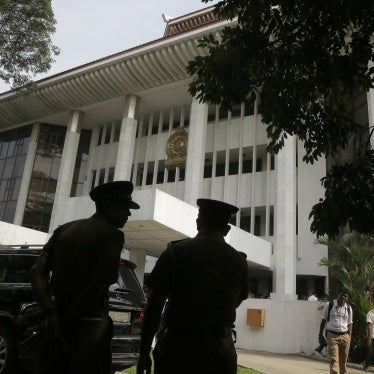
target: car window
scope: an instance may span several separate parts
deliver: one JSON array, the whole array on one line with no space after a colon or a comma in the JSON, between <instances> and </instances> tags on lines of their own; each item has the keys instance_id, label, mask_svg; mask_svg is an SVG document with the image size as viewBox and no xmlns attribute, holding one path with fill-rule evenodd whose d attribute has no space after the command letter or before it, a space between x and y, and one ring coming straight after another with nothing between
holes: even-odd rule
<instances>
[{"instance_id":1,"label":"car window","mask_svg":"<svg viewBox=\"0 0 374 374\"><path fill-rule=\"evenodd\" d=\"M134 271L128 267L124 264L120 264L119 269L119 275L117 281L119 288L133 291L128 294L127 298L136 303L144 303L146 300L142 289Z\"/></svg>"},{"instance_id":2,"label":"car window","mask_svg":"<svg viewBox=\"0 0 374 374\"><path fill-rule=\"evenodd\" d=\"M36 256L32 255L6 254L0 254L0 283L30 283L30 279L29 274L31 268L36 260Z\"/></svg>"}]
</instances>

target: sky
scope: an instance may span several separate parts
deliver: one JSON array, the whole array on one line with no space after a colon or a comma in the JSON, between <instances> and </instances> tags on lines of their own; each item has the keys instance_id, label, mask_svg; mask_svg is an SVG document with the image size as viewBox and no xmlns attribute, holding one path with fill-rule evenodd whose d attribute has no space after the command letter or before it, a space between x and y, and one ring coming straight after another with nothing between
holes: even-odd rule
<instances>
[{"instance_id":1,"label":"sky","mask_svg":"<svg viewBox=\"0 0 374 374\"><path fill-rule=\"evenodd\" d=\"M62 52L55 58L56 62L47 74L37 75L34 80L44 78L92 61L136 46L162 37L166 26L162 18L163 13L173 17L177 17L212 5L218 1L211 1L205 4L200 0L80 0L52 0L52 5L57 23L55 33L52 38L53 44L59 47ZM3 92L10 88L0 85L0 91Z\"/></svg>"}]
</instances>

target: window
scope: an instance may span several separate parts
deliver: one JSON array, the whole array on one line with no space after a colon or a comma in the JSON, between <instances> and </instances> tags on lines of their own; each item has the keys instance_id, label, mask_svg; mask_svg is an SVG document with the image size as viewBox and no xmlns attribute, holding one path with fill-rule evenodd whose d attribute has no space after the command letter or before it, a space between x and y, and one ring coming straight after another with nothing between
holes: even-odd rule
<instances>
[{"instance_id":1,"label":"window","mask_svg":"<svg viewBox=\"0 0 374 374\"><path fill-rule=\"evenodd\" d=\"M242 173L243 174L248 173L252 173L252 147L246 147L242 149L243 154Z\"/></svg>"},{"instance_id":2,"label":"window","mask_svg":"<svg viewBox=\"0 0 374 374\"><path fill-rule=\"evenodd\" d=\"M171 170L168 170L168 176L167 181L168 183L176 181L175 180L175 169Z\"/></svg>"},{"instance_id":3,"label":"window","mask_svg":"<svg viewBox=\"0 0 374 374\"><path fill-rule=\"evenodd\" d=\"M141 186L142 184L142 179L144 167L144 163L139 163L138 165L135 184L137 186Z\"/></svg>"},{"instance_id":4,"label":"window","mask_svg":"<svg viewBox=\"0 0 374 374\"><path fill-rule=\"evenodd\" d=\"M226 155L226 151L225 150L223 151L218 151L217 154L216 168L216 172L215 176L217 177L224 176L225 174L225 165L226 161L225 159Z\"/></svg>"},{"instance_id":5,"label":"window","mask_svg":"<svg viewBox=\"0 0 374 374\"><path fill-rule=\"evenodd\" d=\"M108 124L106 127L105 138L104 144L105 142L105 144L109 144L110 143L112 128L111 124Z\"/></svg>"},{"instance_id":6,"label":"window","mask_svg":"<svg viewBox=\"0 0 374 374\"><path fill-rule=\"evenodd\" d=\"M108 179L107 181L108 183L113 182L114 179L115 167L110 167L109 170L108 175Z\"/></svg>"},{"instance_id":7,"label":"window","mask_svg":"<svg viewBox=\"0 0 374 374\"><path fill-rule=\"evenodd\" d=\"M156 183L158 184L162 184L164 182L165 168L165 160L159 160L158 163L157 176Z\"/></svg>"},{"instance_id":8,"label":"window","mask_svg":"<svg viewBox=\"0 0 374 374\"><path fill-rule=\"evenodd\" d=\"M95 187L96 175L97 171L96 170L92 170L91 175L91 190Z\"/></svg>"},{"instance_id":9,"label":"window","mask_svg":"<svg viewBox=\"0 0 374 374\"><path fill-rule=\"evenodd\" d=\"M105 171L107 170L103 169L100 169L99 178L98 185L100 185L104 184L105 180Z\"/></svg>"},{"instance_id":10,"label":"window","mask_svg":"<svg viewBox=\"0 0 374 374\"><path fill-rule=\"evenodd\" d=\"M118 142L120 138L120 136L121 124L118 122L116 122L114 126L114 131L113 142Z\"/></svg>"},{"instance_id":11,"label":"window","mask_svg":"<svg viewBox=\"0 0 374 374\"><path fill-rule=\"evenodd\" d=\"M212 178L212 169L213 157L213 153L206 153L205 155L204 172L204 178Z\"/></svg>"},{"instance_id":12,"label":"window","mask_svg":"<svg viewBox=\"0 0 374 374\"><path fill-rule=\"evenodd\" d=\"M98 137L97 145L101 145L103 133L104 128L102 127L104 126L100 126L99 128L99 132Z\"/></svg>"},{"instance_id":13,"label":"window","mask_svg":"<svg viewBox=\"0 0 374 374\"><path fill-rule=\"evenodd\" d=\"M146 181L146 185L152 185L153 183L154 168L155 162L153 161L149 162L148 161L147 172Z\"/></svg>"},{"instance_id":14,"label":"window","mask_svg":"<svg viewBox=\"0 0 374 374\"><path fill-rule=\"evenodd\" d=\"M239 166L239 149L231 149L229 155L229 175L236 175L238 174Z\"/></svg>"},{"instance_id":15,"label":"window","mask_svg":"<svg viewBox=\"0 0 374 374\"><path fill-rule=\"evenodd\" d=\"M179 181L184 181L185 179L185 169L184 167L180 167L179 170Z\"/></svg>"},{"instance_id":16,"label":"window","mask_svg":"<svg viewBox=\"0 0 374 374\"><path fill-rule=\"evenodd\" d=\"M42 124L40 130L35 159L32 172L22 225L37 230L48 232L50 220L61 160L66 132L66 127L47 124Z\"/></svg>"}]
</instances>

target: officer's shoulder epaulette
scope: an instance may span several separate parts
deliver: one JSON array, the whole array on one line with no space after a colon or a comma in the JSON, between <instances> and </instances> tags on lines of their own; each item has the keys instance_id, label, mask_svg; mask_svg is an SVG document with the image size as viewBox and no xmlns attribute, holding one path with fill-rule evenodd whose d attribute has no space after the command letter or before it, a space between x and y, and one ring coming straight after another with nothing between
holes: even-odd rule
<instances>
[{"instance_id":1,"label":"officer's shoulder epaulette","mask_svg":"<svg viewBox=\"0 0 374 374\"><path fill-rule=\"evenodd\" d=\"M179 243L184 241L187 239L182 239L178 240L170 241L168 244L168 248L170 245L170 247L177 243Z\"/></svg>"}]
</instances>

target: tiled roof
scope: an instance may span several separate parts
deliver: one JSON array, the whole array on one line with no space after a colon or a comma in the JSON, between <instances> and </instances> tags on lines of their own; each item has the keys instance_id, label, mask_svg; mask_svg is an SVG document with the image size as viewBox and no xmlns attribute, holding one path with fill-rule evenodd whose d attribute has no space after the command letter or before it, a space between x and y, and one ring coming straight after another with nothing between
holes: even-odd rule
<instances>
[{"instance_id":1,"label":"tiled roof","mask_svg":"<svg viewBox=\"0 0 374 374\"><path fill-rule=\"evenodd\" d=\"M187 16L177 17L179 18L172 19L168 22L165 30L164 37L174 35L188 31L219 21L219 19L213 12L214 7L210 7L200 11L191 13Z\"/></svg>"}]
</instances>

